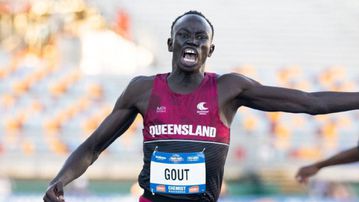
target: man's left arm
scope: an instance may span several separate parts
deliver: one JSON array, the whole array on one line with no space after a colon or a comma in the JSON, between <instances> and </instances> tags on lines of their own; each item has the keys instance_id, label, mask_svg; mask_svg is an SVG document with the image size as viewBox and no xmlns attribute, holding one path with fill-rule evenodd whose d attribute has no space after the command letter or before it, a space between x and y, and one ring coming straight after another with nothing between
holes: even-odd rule
<instances>
[{"instance_id":1,"label":"man's left arm","mask_svg":"<svg viewBox=\"0 0 359 202\"><path fill-rule=\"evenodd\" d=\"M315 92L311 93L298 90L285 88L266 86L256 84L243 91L240 96L243 100L243 105L256 109L267 111L280 111L296 113L305 113L314 115L331 113L359 109L359 92Z\"/></svg>"},{"instance_id":2,"label":"man's left arm","mask_svg":"<svg viewBox=\"0 0 359 202\"><path fill-rule=\"evenodd\" d=\"M295 113L305 113L314 115L319 114L324 114L359 109L359 92L331 92L327 91L319 92L305 92L300 90L280 87L269 86L263 85L256 81L243 75L235 73L232 73L223 75L219 78L221 97L227 97L230 102L234 98L236 107L245 106L255 109L266 111L279 111Z\"/></svg>"}]
</instances>

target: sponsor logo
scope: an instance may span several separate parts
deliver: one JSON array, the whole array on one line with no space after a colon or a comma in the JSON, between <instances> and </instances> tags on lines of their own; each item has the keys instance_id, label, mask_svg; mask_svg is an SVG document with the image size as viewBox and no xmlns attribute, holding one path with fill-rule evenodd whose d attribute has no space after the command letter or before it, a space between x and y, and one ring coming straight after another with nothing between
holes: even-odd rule
<instances>
[{"instance_id":1,"label":"sponsor logo","mask_svg":"<svg viewBox=\"0 0 359 202\"><path fill-rule=\"evenodd\" d=\"M165 113L166 111L166 107L164 106L158 106L156 109L156 113Z\"/></svg>"},{"instance_id":2,"label":"sponsor logo","mask_svg":"<svg viewBox=\"0 0 359 202\"><path fill-rule=\"evenodd\" d=\"M184 186L168 186L168 191L172 193L185 193L186 189L186 187Z\"/></svg>"},{"instance_id":3,"label":"sponsor logo","mask_svg":"<svg viewBox=\"0 0 359 202\"><path fill-rule=\"evenodd\" d=\"M209 111L207 107L205 106L206 102L199 102L197 105L197 113L200 115L207 115Z\"/></svg>"},{"instance_id":4,"label":"sponsor logo","mask_svg":"<svg viewBox=\"0 0 359 202\"><path fill-rule=\"evenodd\" d=\"M159 192L165 192L166 190L165 186L163 185L157 185L156 187L156 191Z\"/></svg>"},{"instance_id":5,"label":"sponsor logo","mask_svg":"<svg viewBox=\"0 0 359 202\"><path fill-rule=\"evenodd\" d=\"M189 189L189 193L195 193L199 192L199 186L191 186Z\"/></svg>"},{"instance_id":6,"label":"sponsor logo","mask_svg":"<svg viewBox=\"0 0 359 202\"><path fill-rule=\"evenodd\" d=\"M166 157L162 156L155 155L155 158L158 160L166 160Z\"/></svg>"},{"instance_id":7,"label":"sponsor logo","mask_svg":"<svg viewBox=\"0 0 359 202\"><path fill-rule=\"evenodd\" d=\"M199 157L197 156L188 156L187 159L189 161L198 161L199 159Z\"/></svg>"},{"instance_id":8,"label":"sponsor logo","mask_svg":"<svg viewBox=\"0 0 359 202\"><path fill-rule=\"evenodd\" d=\"M184 160L183 157L179 156L181 155L175 154L171 156L169 160L174 163L178 163Z\"/></svg>"}]
</instances>

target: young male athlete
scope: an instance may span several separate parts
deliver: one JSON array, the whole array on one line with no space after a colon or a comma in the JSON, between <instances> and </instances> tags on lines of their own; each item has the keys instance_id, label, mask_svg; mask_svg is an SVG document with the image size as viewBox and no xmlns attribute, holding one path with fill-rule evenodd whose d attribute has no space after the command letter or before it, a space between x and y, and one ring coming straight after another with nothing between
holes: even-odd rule
<instances>
[{"instance_id":1,"label":"young male athlete","mask_svg":"<svg viewBox=\"0 0 359 202\"><path fill-rule=\"evenodd\" d=\"M326 159L300 168L297 172L296 176L296 180L301 183L307 183L309 178L317 173L323 168L325 167L337 165L350 163L357 162L359 161L359 149L358 147L354 147L338 153Z\"/></svg>"},{"instance_id":2,"label":"young male athlete","mask_svg":"<svg viewBox=\"0 0 359 202\"><path fill-rule=\"evenodd\" d=\"M206 59L212 55L215 47L212 42L214 32L212 24L200 12L190 11L179 17L173 22L171 29L171 36L167 41L168 49L172 54L172 72L150 76L140 76L133 79L118 99L113 110L88 139L83 142L69 157L56 177L52 180L44 197L44 201L63 201L63 187L81 175L113 141L126 131L138 113L142 115L144 124L143 137L144 166L139 176L139 183L145 192L139 201L171 202L198 201L217 201L219 196L230 137L230 125L239 107L244 106L265 111L281 111L295 113L322 114L359 109L359 93L340 92L319 92L311 93L284 88L265 86L251 79L239 74L232 73L221 75L204 72Z\"/></svg>"}]
</instances>

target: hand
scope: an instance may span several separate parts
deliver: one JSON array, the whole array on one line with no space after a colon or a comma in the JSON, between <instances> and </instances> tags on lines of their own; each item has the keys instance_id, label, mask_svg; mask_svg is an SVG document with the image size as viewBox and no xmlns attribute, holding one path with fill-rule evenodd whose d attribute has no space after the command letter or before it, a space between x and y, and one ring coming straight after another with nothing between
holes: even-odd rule
<instances>
[{"instance_id":1,"label":"hand","mask_svg":"<svg viewBox=\"0 0 359 202\"><path fill-rule=\"evenodd\" d=\"M313 165L305 166L306 167L301 167L298 171L296 175L296 180L300 183L307 183L309 178L310 177L316 174L320 169L314 163Z\"/></svg>"},{"instance_id":2,"label":"hand","mask_svg":"<svg viewBox=\"0 0 359 202\"><path fill-rule=\"evenodd\" d=\"M44 197L43 198L44 202L65 202L64 195L63 187L63 183L60 181L57 182L49 186L46 192Z\"/></svg>"}]
</instances>

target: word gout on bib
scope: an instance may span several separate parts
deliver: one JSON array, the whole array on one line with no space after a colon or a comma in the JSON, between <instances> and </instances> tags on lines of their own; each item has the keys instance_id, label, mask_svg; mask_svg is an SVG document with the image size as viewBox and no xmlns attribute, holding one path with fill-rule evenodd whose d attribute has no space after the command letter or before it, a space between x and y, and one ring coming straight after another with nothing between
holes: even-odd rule
<instances>
[{"instance_id":1,"label":"word gout on bib","mask_svg":"<svg viewBox=\"0 0 359 202\"><path fill-rule=\"evenodd\" d=\"M179 194L192 194L201 193L205 192L206 188L206 174L205 157L203 152L183 153L168 153L164 152L154 151L151 158L150 175L150 186L151 192L156 193Z\"/></svg>"}]
</instances>

